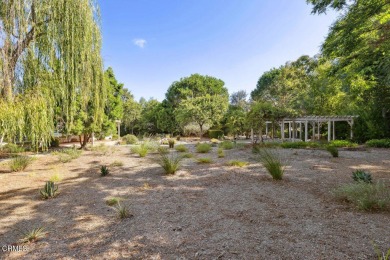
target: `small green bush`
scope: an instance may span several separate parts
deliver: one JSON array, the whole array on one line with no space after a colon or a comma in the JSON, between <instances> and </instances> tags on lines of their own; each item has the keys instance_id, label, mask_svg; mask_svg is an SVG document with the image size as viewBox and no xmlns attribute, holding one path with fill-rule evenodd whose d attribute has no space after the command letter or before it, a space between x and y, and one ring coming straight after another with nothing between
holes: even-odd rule
<instances>
[{"instance_id":1,"label":"small green bush","mask_svg":"<svg viewBox=\"0 0 390 260\"><path fill-rule=\"evenodd\" d=\"M109 170L107 166L104 165L100 167L100 172L102 177L103 175L103 177L108 175L109 174Z\"/></svg>"},{"instance_id":2,"label":"small green bush","mask_svg":"<svg viewBox=\"0 0 390 260\"><path fill-rule=\"evenodd\" d=\"M340 148L343 147L356 147L359 145L356 143L354 143L350 141L346 140L333 140L328 143L332 146Z\"/></svg>"},{"instance_id":3,"label":"small green bush","mask_svg":"<svg viewBox=\"0 0 390 260\"><path fill-rule=\"evenodd\" d=\"M236 160L230 160L227 164L228 166L232 166L243 167L248 165L249 163L244 161Z\"/></svg>"},{"instance_id":4,"label":"small green bush","mask_svg":"<svg viewBox=\"0 0 390 260\"><path fill-rule=\"evenodd\" d=\"M130 148L131 152L134 153L138 154L141 157L145 157L149 152L149 150L145 143L143 143L140 145L134 146Z\"/></svg>"},{"instance_id":5,"label":"small green bush","mask_svg":"<svg viewBox=\"0 0 390 260\"><path fill-rule=\"evenodd\" d=\"M224 141L220 143L219 146L219 147L224 149L225 150L229 150L234 148L234 143L230 141Z\"/></svg>"},{"instance_id":6,"label":"small green bush","mask_svg":"<svg viewBox=\"0 0 390 260\"><path fill-rule=\"evenodd\" d=\"M28 243L36 241L42 238L44 238L47 233L43 227L40 227L36 228L22 232L23 237L19 240L23 243Z\"/></svg>"},{"instance_id":7,"label":"small green bush","mask_svg":"<svg viewBox=\"0 0 390 260\"><path fill-rule=\"evenodd\" d=\"M210 158L199 158L197 159L198 163L205 164L212 163L212 159Z\"/></svg>"},{"instance_id":8,"label":"small green bush","mask_svg":"<svg viewBox=\"0 0 390 260\"><path fill-rule=\"evenodd\" d=\"M362 182L356 182L356 183L344 185L333 191L336 198L350 202L360 210L368 211L381 210L388 210L390 207L390 190L384 182L378 182L373 184Z\"/></svg>"},{"instance_id":9,"label":"small green bush","mask_svg":"<svg viewBox=\"0 0 390 260\"><path fill-rule=\"evenodd\" d=\"M161 146L158 148L158 153L161 154L169 154L169 149L165 147Z\"/></svg>"},{"instance_id":10,"label":"small green bush","mask_svg":"<svg viewBox=\"0 0 390 260\"><path fill-rule=\"evenodd\" d=\"M199 153L208 153L211 149L211 145L206 143L200 143L196 145L196 151Z\"/></svg>"},{"instance_id":11,"label":"small green bush","mask_svg":"<svg viewBox=\"0 0 390 260\"><path fill-rule=\"evenodd\" d=\"M339 157L339 152L337 148L337 147L330 145L329 144L326 148L327 151L334 157Z\"/></svg>"},{"instance_id":12,"label":"small green bush","mask_svg":"<svg viewBox=\"0 0 390 260\"><path fill-rule=\"evenodd\" d=\"M367 140L366 144L368 147L385 148L390 148L390 139L373 139L368 141Z\"/></svg>"},{"instance_id":13,"label":"small green bush","mask_svg":"<svg viewBox=\"0 0 390 260\"><path fill-rule=\"evenodd\" d=\"M123 206L118 203L115 208L117 212L117 214L120 219L123 219L131 217L132 215L130 214L128 209L127 206Z\"/></svg>"},{"instance_id":14,"label":"small green bush","mask_svg":"<svg viewBox=\"0 0 390 260\"><path fill-rule=\"evenodd\" d=\"M158 162L162 167L165 171L165 174L175 174L175 173L181 166L181 162L183 158L183 157L177 155L171 154L173 155L161 155L161 156Z\"/></svg>"},{"instance_id":15,"label":"small green bush","mask_svg":"<svg viewBox=\"0 0 390 260\"><path fill-rule=\"evenodd\" d=\"M223 148L218 148L217 154L218 152L218 158L222 158L226 156L225 155Z\"/></svg>"},{"instance_id":16,"label":"small green bush","mask_svg":"<svg viewBox=\"0 0 390 260\"><path fill-rule=\"evenodd\" d=\"M317 148L321 147L321 144L317 142L310 142L299 141L295 142L286 142L280 143L280 146L283 148L299 149L310 148ZM273 147L277 147L277 143L276 145L275 143Z\"/></svg>"},{"instance_id":17,"label":"small green bush","mask_svg":"<svg viewBox=\"0 0 390 260\"><path fill-rule=\"evenodd\" d=\"M41 197L44 199L54 198L58 189L58 185L55 185L55 183L51 181L47 181L43 189L41 190L40 191Z\"/></svg>"},{"instance_id":18,"label":"small green bush","mask_svg":"<svg viewBox=\"0 0 390 260\"><path fill-rule=\"evenodd\" d=\"M280 158L275 154L272 152L265 149L261 150L259 150L260 158L259 158L263 165L267 170L274 180L282 180L284 173L284 169L281 158Z\"/></svg>"},{"instance_id":19,"label":"small green bush","mask_svg":"<svg viewBox=\"0 0 390 260\"><path fill-rule=\"evenodd\" d=\"M31 158L27 156L17 156L12 159L11 160L9 164L10 170L14 172L22 171L26 169L32 162L32 158Z\"/></svg>"},{"instance_id":20,"label":"small green bush","mask_svg":"<svg viewBox=\"0 0 390 260\"><path fill-rule=\"evenodd\" d=\"M76 148L73 148L69 149L63 149L59 151L58 150L59 158L60 162L65 163L69 162L75 159L79 158L82 152L81 150L77 150Z\"/></svg>"},{"instance_id":21,"label":"small green bush","mask_svg":"<svg viewBox=\"0 0 390 260\"><path fill-rule=\"evenodd\" d=\"M135 135L129 134L124 136L123 135L122 140L127 144L135 144L138 142L138 138Z\"/></svg>"},{"instance_id":22,"label":"small green bush","mask_svg":"<svg viewBox=\"0 0 390 260\"><path fill-rule=\"evenodd\" d=\"M222 130L208 130L208 134L209 138L213 138L218 139L222 138L224 134Z\"/></svg>"},{"instance_id":23,"label":"small green bush","mask_svg":"<svg viewBox=\"0 0 390 260\"><path fill-rule=\"evenodd\" d=\"M194 157L193 154L189 153L185 153L182 157L183 158L193 158Z\"/></svg>"},{"instance_id":24,"label":"small green bush","mask_svg":"<svg viewBox=\"0 0 390 260\"><path fill-rule=\"evenodd\" d=\"M15 154L24 152L26 150L22 147L12 143L9 143L5 145L1 147L0 146L0 150L6 153L10 153Z\"/></svg>"},{"instance_id":25,"label":"small green bush","mask_svg":"<svg viewBox=\"0 0 390 260\"><path fill-rule=\"evenodd\" d=\"M120 201L122 201L122 199L118 197L113 197L111 198L110 198L106 200L106 204L110 206L114 206L120 204Z\"/></svg>"},{"instance_id":26,"label":"small green bush","mask_svg":"<svg viewBox=\"0 0 390 260\"><path fill-rule=\"evenodd\" d=\"M370 173L366 172L363 170L357 170L353 172L352 176L353 180L359 182L372 183L372 177Z\"/></svg>"},{"instance_id":27,"label":"small green bush","mask_svg":"<svg viewBox=\"0 0 390 260\"><path fill-rule=\"evenodd\" d=\"M58 182L62 181L63 177L58 173L55 173L55 174L51 176L49 180L53 182Z\"/></svg>"},{"instance_id":28,"label":"small green bush","mask_svg":"<svg viewBox=\"0 0 390 260\"><path fill-rule=\"evenodd\" d=\"M178 145L175 147L176 151L181 152L187 152L188 150L188 149L185 145L181 144L182 145Z\"/></svg>"},{"instance_id":29,"label":"small green bush","mask_svg":"<svg viewBox=\"0 0 390 260\"><path fill-rule=\"evenodd\" d=\"M168 142L169 148L174 148L175 143L175 139L169 139Z\"/></svg>"}]
</instances>

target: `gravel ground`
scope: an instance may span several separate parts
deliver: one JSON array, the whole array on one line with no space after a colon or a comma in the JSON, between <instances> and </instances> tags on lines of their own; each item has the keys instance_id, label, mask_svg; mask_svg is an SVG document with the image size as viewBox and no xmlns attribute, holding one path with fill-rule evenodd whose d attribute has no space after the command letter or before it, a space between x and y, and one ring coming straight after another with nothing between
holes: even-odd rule
<instances>
[{"instance_id":1,"label":"gravel ground","mask_svg":"<svg viewBox=\"0 0 390 260\"><path fill-rule=\"evenodd\" d=\"M18 245L21 230L42 226L49 232L44 238L34 243L25 244L26 252L0 252L0 259L377 259L372 244L373 240L383 252L390 248L390 212L374 213L360 212L351 206L335 200L329 191L342 184L351 182L351 172L358 168L369 170L375 180L382 179L390 183L390 150L376 149L365 151L340 151L340 158L331 158L327 151L295 149L278 150L286 165L285 180L274 182L249 149L225 151L226 158L217 158L216 147L208 154L193 154L197 157L213 157L213 163L200 165L192 158L184 159L182 169L173 176L165 176L160 166L155 161L157 154L151 154L144 158L131 154L128 147L111 147L103 153L85 151L80 158L64 164L58 161L58 156L49 154L38 157L25 172L10 173L4 162L0 164L0 245ZM40 199L38 191L54 173L58 173L64 178L59 183L59 194L56 198L44 201ZM115 210L106 204L105 200L114 196L123 198L122 205L127 205L133 217L122 220L117 219ZM115 161L124 162L122 167L110 167L111 175L100 178L99 165L109 165ZM240 159L251 163L243 168L225 166L230 159Z\"/></svg>"}]
</instances>

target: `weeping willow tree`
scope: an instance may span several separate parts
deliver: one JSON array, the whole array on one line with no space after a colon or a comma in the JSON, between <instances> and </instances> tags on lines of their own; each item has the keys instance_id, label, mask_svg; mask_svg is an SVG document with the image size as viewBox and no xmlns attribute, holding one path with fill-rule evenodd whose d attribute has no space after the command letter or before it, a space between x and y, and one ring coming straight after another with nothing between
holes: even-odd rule
<instances>
[{"instance_id":1,"label":"weeping willow tree","mask_svg":"<svg viewBox=\"0 0 390 260\"><path fill-rule=\"evenodd\" d=\"M15 142L29 140L35 148L41 146L45 149L50 141L58 119L63 123L63 132L72 133L76 127L78 133L88 136L91 131L96 131L102 123L106 94L103 82L103 68L101 54L100 18L97 3L93 0L1 0L0 5L0 141L6 140ZM80 118L81 113L88 115Z\"/></svg>"}]
</instances>

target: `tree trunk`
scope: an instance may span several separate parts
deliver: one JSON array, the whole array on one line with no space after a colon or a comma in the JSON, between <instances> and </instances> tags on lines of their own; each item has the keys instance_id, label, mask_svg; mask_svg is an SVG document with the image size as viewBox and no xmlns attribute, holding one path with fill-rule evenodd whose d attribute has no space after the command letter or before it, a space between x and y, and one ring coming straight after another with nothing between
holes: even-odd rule
<instances>
[{"instance_id":1,"label":"tree trunk","mask_svg":"<svg viewBox=\"0 0 390 260\"><path fill-rule=\"evenodd\" d=\"M203 132L203 124L198 125L200 126L200 142L202 140Z\"/></svg>"},{"instance_id":2,"label":"tree trunk","mask_svg":"<svg viewBox=\"0 0 390 260\"><path fill-rule=\"evenodd\" d=\"M90 135L86 133L84 133L83 136L83 141L82 141L80 149L84 149L88 143L90 138Z\"/></svg>"}]
</instances>

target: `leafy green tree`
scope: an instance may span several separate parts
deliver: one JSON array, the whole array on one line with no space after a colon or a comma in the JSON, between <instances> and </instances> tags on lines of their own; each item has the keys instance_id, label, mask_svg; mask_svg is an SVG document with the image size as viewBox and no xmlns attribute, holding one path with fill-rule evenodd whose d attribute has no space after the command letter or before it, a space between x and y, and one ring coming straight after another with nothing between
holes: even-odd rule
<instances>
[{"instance_id":1,"label":"leafy green tree","mask_svg":"<svg viewBox=\"0 0 390 260\"><path fill-rule=\"evenodd\" d=\"M161 103L157 100L152 98L147 101L144 100L146 99L141 99L140 102L142 109L140 118L138 121L137 126L140 132L143 133L155 134L160 132L160 129L158 127L158 114L161 107L160 106Z\"/></svg>"},{"instance_id":2,"label":"leafy green tree","mask_svg":"<svg viewBox=\"0 0 390 260\"><path fill-rule=\"evenodd\" d=\"M134 134L134 126L135 128L137 122L141 117L142 108L141 104L136 101L131 93L126 89L125 89L123 97L122 95L123 103L123 108L124 110L122 120L122 124L127 128L131 129L131 134Z\"/></svg>"}]
</instances>

